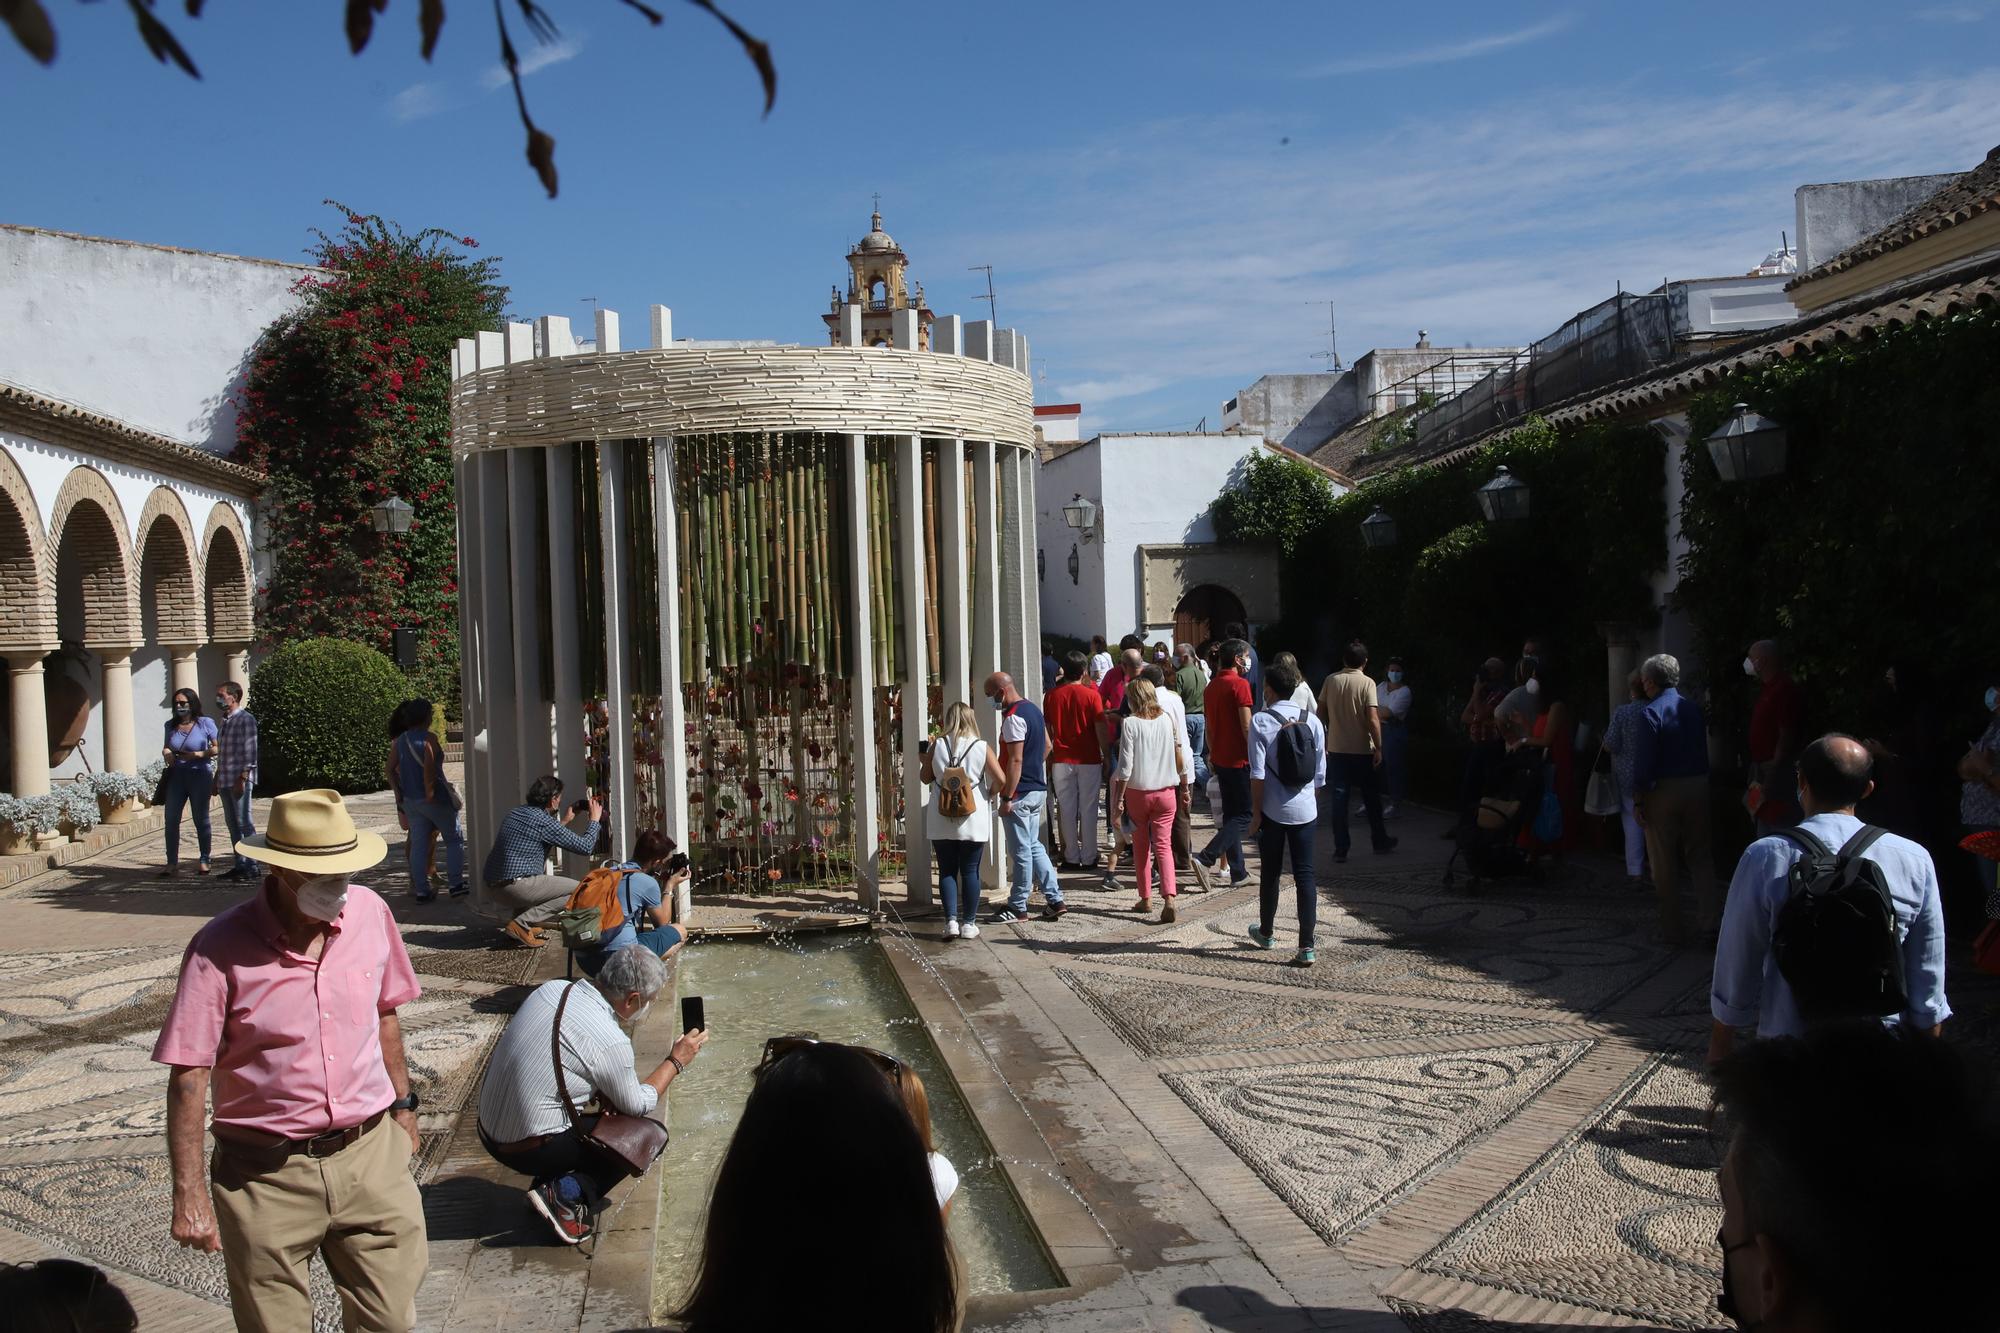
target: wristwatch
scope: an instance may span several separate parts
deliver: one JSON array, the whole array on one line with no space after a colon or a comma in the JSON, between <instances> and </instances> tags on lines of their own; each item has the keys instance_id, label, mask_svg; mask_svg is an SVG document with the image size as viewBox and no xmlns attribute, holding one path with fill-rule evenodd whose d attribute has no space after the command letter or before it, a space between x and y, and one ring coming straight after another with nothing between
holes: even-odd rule
<instances>
[{"instance_id":1,"label":"wristwatch","mask_svg":"<svg viewBox=\"0 0 2000 1333\"><path fill-rule=\"evenodd\" d=\"M387 1109L391 1112L402 1111L416 1112L420 1104L419 1094L414 1090L392 1101Z\"/></svg>"}]
</instances>

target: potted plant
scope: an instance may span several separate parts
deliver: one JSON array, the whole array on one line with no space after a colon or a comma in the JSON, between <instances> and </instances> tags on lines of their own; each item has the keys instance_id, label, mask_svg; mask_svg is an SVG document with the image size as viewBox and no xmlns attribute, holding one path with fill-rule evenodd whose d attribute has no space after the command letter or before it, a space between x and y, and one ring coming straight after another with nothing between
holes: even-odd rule
<instances>
[{"instance_id":1,"label":"potted plant","mask_svg":"<svg viewBox=\"0 0 2000 1333\"><path fill-rule=\"evenodd\" d=\"M139 787L137 794L142 803L151 805L153 795L157 790L165 773L165 760L155 759L142 766L137 776Z\"/></svg>"},{"instance_id":2,"label":"potted plant","mask_svg":"<svg viewBox=\"0 0 2000 1333\"><path fill-rule=\"evenodd\" d=\"M36 839L58 832L62 817L62 807L53 794L31 797L0 794L0 854L13 855L30 854L37 850Z\"/></svg>"},{"instance_id":3,"label":"potted plant","mask_svg":"<svg viewBox=\"0 0 2000 1333\"><path fill-rule=\"evenodd\" d=\"M67 838L75 839L95 826L100 818L99 802L93 786L86 782L70 782L59 785L45 800L52 799L58 808L57 831Z\"/></svg>"},{"instance_id":4,"label":"potted plant","mask_svg":"<svg viewBox=\"0 0 2000 1333\"><path fill-rule=\"evenodd\" d=\"M92 776L90 783L98 802L102 824L113 825L129 822L132 817L134 800L142 794L142 779L136 775L113 772L104 772Z\"/></svg>"}]
</instances>

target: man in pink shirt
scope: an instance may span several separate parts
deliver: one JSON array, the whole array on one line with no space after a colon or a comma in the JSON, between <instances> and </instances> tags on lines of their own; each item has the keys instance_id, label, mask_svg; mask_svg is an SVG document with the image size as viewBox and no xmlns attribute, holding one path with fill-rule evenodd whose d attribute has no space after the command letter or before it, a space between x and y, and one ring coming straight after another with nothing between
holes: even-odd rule
<instances>
[{"instance_id":1,"label":"man in pink shirt","mask_svg":"<svg viewBox=\"0 0 2000 1333\"><path fill-rule=\"evenodd\" d=\"M382 861L387 851L381 836L356 830L337 792L309 790L276 797L264 832L237 843L237 852L271 868L256 896L218 915L193 938L184 956L176 994L151 1058L169 1066L168 1133L173 1186L172 1235L183 1247L223 1253L236 1327L258 1333L293 1333L313 1324L306 1262L320 1251L340 1295L346 1329L404 1333L415 1326L415 1293L428 1265L421 1197L407 1165L419 1139L396 1009L420 994L413 970L386 903L348 876ZM203 1180L203 1118L212 1093L214 1149L208 1182Z\"/></svg>"}]
</instances>

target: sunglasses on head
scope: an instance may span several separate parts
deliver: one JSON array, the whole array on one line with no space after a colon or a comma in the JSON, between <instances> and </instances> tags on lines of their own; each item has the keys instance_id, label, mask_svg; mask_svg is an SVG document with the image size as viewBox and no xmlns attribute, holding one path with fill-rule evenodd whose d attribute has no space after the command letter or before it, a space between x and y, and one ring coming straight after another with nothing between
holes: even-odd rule
<instances>
[{"instance_id":1,"label":"sunglasses on head","mask_svg":"<svg viewBox=\"0 0 2000 1333\"><path fill-rule=\"evenodd\" d=\"M763 1055L752 1076L760 1076L770 1068L788 1056L804 1049L817 1046L842 1047L859 1052L876 1064L889 1079L896 1081L904 1067L901 1061L885 1052L867 1047L834 1042L826 1042L810 1036L796 1035L769 1038L765 1044Z\"/></svg>"}]
</instances>

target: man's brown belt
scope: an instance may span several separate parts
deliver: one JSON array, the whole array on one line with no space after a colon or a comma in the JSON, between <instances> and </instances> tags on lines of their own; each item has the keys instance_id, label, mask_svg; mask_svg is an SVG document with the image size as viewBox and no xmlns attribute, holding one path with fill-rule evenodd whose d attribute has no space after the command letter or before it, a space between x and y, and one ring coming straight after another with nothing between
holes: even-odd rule
<instances>
[{"instance_id":1,"label":"man's brown belt","mask_svg":"<svg viewBox=\"0 0 2000 1333\"><path fill-rule=\"evenodd\" d=\"M218 1142L254 1153L275 1157L303 1154L315 1158L329 1157L350 1146L380 1122L388 1112L379 1112L356 1125L308 1138L290 1139L217 1123L212 1128Z\"/></svg>"}]
</instances>

